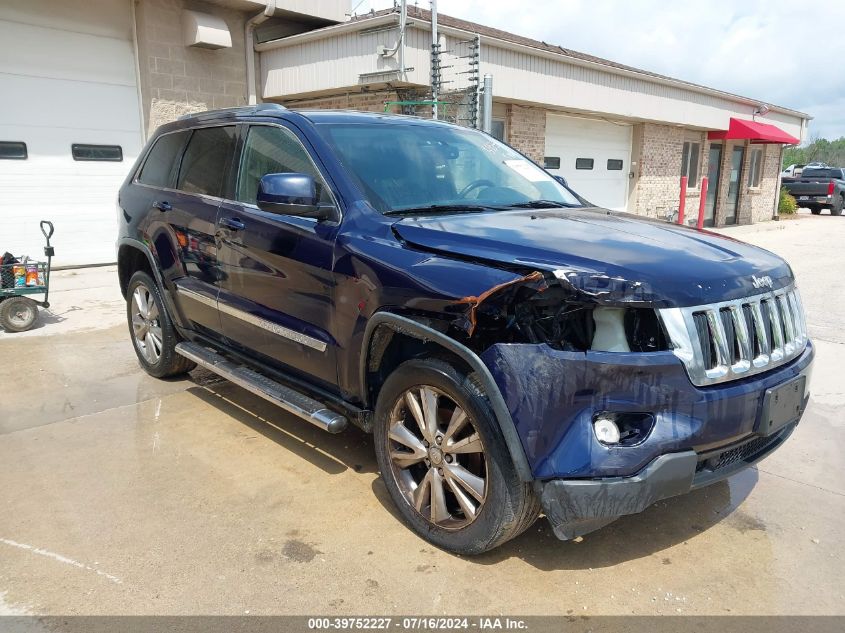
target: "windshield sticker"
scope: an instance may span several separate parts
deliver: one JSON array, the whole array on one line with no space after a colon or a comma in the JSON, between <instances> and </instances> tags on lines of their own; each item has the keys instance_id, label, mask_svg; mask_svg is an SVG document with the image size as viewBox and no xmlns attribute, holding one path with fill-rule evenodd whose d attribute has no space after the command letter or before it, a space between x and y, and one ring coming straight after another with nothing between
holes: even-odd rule
<instances>
[{"instance_id":1,"label":"windshield sticker","mask_svg":"<svg viewBox=\"0 0 845 633\"><path fill-rule=\"evenodd\" d=\"M505 160L503 163L515 171L520 175L531 182L536 182L553 181L552 177L542 170L538 168L528 161L523 159Z\"/></svg>"}]
</instances>

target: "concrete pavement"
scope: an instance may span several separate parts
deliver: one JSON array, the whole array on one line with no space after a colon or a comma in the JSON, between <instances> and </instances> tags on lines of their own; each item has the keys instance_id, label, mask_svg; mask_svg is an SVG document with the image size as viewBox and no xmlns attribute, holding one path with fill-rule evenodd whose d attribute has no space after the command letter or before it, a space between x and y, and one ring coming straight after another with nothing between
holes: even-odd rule
<instances>
[{"instance_id":1,"label":"concrete pavement","mask_svg":"<svg viewBox=\"0 0 845 633\"><path fill-rule=\"evenodd\" d=\"M841 547L845 502L845 391L839 383L845 340L837 325L845 319L845 287L837 271L845 232L845 218L811 217L724 232L786 256L796 272L818 351L809 410L799 428L783 448L756 467L706 489L660 503L640 515L626 517L578 542L557 542L543 519L521 537L486 555L470 559L452 556L431 547L400 524L376 470L371 438L355 430L332 436L289 416L243 390L200 370L183 379L160 381L147 377L138 367L128 338L114 272L100 268L56 278L55 311L64 318L23 335L0 334L0 566L0 613L73 614L572 614L845 614L845 556Z\"/></svg>"}]
</instances>

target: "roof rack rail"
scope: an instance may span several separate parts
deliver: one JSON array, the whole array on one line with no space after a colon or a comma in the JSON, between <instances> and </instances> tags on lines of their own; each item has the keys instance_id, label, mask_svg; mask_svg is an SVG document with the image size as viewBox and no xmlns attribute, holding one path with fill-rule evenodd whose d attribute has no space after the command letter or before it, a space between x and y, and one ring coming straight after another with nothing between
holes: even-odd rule
<instances>
[{"instance_id":1,"label":"roof rack rail","mask_svg":"<svg viewBox=\"0 0 845 633\"><path fill-rule=\"evenodd\" d=\"M178 120L184 120L196 118L206 118L213 117L226 112L239 112L243 114L255 114L270 111L286 111L288 108L276 103L262 103L257 105L247 106L240 106L185 114L179 117Z\"/></svg>"}]
</instances>

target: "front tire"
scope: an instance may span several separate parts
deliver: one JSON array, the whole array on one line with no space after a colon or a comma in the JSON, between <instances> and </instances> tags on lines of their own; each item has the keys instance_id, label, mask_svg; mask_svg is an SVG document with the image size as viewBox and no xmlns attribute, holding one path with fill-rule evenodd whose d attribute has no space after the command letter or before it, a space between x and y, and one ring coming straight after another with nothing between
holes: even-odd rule
<instances>
[{"instance_id":1,"label":"front tire","mask_svg":"<svg viewBox=\"0 0 845 633\"><path fill-rule=\"evenodd\" d=\"M821 208L819 207L810 207L810 212L814 215L820 215L821 213Z\"/></svg>"},{"instance_id":2,"label":"front tire","mask_svg":"<svg viewBox=\"0 0 845 633\"><path fill-rule=\"evenodd\" d=\"M189 372L196 367L195 363L176 353L175 346L179 341L179 337L165 308L161 294L155 281L145 271L137 271L130 279L127 292L127 317L130 334L139 363L148 374L158 378L172 377Z\"/></svg>"},{"instance_id":3,"label":"front tire","mask_svg":"<svg viewBox=\"0 0 845 633\"><path fill-rule=\"evenodd\" d=\"M437 547L459 554L478 554L496 547L524 531L537 519L540 504L530 485L520 480L487 399L473 380L444 361L433 359L415 359L403 363L386 380L379 395L375 415L374 436L377 460L385 484L406 525Z\"/></svg>"}]
</instances>

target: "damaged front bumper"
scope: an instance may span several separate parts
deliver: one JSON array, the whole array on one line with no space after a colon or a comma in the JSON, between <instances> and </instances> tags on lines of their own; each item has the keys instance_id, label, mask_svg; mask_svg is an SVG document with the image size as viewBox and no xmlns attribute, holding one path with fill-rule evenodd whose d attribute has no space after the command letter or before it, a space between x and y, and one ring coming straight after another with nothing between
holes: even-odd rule
<instances>
[{"instance_id":1,"label":"damaged front bumper","mask_svg":"<svg viewBox=\"0 0 845 633\"><path fill-rule=\"evenodd\" d=\"M496 344L480 355L503 395L526 454L544 510L559 538L568 539L593 531L623 515L638 513L659 500L685 493L727 477L775 450L792 433L806 406L814 349L810 342L801 355L793 361L764 374L713 386L697 387L692 384L680 360L670 352L641 353L565 352L544 345ZM597 439L592 427L597 415L609 412L613 414L648 414L654 421L646 436L632 445L603 446ZM791 382L800 384L800 409L789 423L771 433L761 423L767 392Z\"/></svg>"},{"instance_id":2,"label":"damaged front bumper","mask_svg":"<svg viewBox=\"0 0 845 633\"><path fill-rule=\"evenodd\" d=\"M598 529L625 515L639 513L660 500L680 495L724 479L762 459L773 451L789 437L798 423L794 422L771 437L753 439L702 455L692 450L658 456L640 472L630 477L615 477L592 480L554 480L535 483L544 511L558 539L569 540ZM710 468L711 460L715 460L716 468Z\"/></svg>"}]
</instances>

